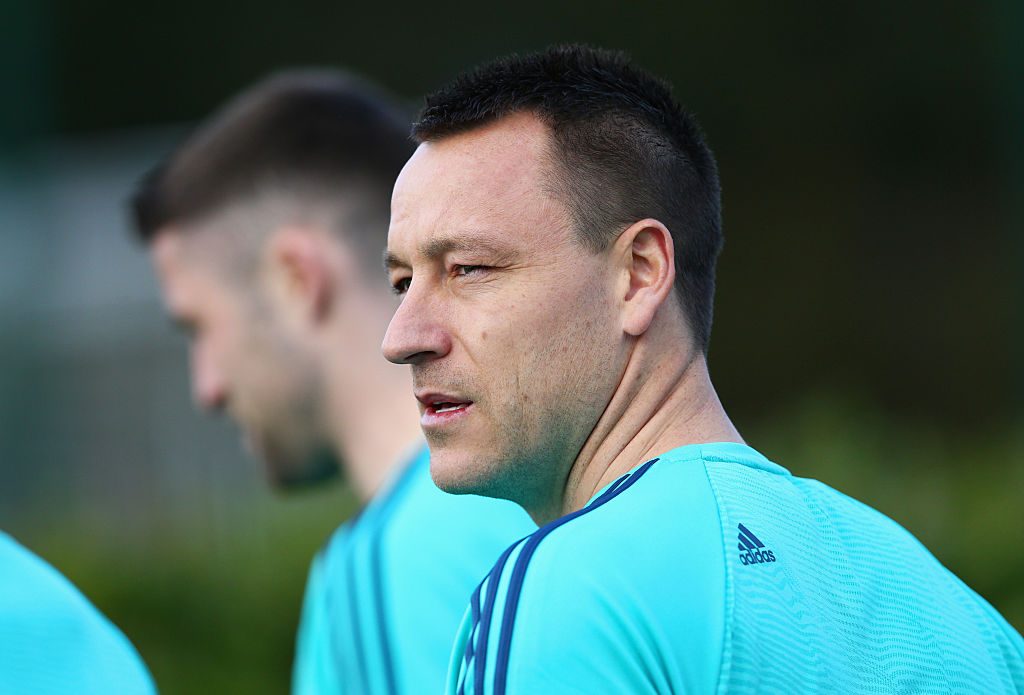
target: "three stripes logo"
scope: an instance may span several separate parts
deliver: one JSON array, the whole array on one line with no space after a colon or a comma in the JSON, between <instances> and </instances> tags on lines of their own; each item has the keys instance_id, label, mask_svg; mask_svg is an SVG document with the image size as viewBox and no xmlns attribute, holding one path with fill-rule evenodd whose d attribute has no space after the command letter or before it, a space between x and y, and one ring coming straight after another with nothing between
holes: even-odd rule
<instances>
[{"instance_id":1,"label":"three stripes logo","mask_svg":"<svg viewBox=\"0 0 1024 695\"><path fill-rule=\"evenodd\" d=\"M748 529L742 523L738 523L738 546L740 553L740 562L744 565L751 565L776 562L776 558L773 552L765 548L764 544Z\"/></svg>"}]
</instances>

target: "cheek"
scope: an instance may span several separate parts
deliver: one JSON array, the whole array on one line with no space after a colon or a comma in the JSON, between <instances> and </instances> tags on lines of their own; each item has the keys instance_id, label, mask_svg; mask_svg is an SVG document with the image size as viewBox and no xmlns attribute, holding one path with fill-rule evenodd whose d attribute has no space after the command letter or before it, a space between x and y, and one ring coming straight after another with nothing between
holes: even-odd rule
<instances>
[{"instance_id":1,"label":"cheek","mask_svg":"<svg viewBox=\"0 0 1024 695\"><path fill-rule=\"evenodd\" d=\"M499 384L506 380L516 383L522 382L530 371L553 350L563 351L566 347L558 338L564 327L564 318L555 310L552 301L538 301L525 297L517 297L494 310L481 312L476 318L472 336L474 345L466 347L471 357L487 379L495 378L493 384Z\"/></svg>"},{"instance_id":2,"label":"cheek","mask_svg":"<svg viewBox=\"0 0 1024 695\"><path fill-rule=\"evenodd\" d=\"M592 384L596 371L602 374L613 368L616 351L615 317L612 308L597 288L581 283L574 286L562 286L558 294L546 293L544 297L533 302L523 301L513 303L494 320L490 330L481 330L479 334L483 347L488 350L491 342L500 347L488 351L501 358L503 370L508 373L517 397L523 404L532 403L547 411L564 407L566 403L577 402Z\"/></svg>"},{"instance_id":3,"label":"cheek","mask_svg":"<svg viewBox=\"0 0 1024 695\"><path fill-rule=\"evenodd\" d=\"M220 336L220 341L211 347L212 359L216 361L226 382L230 387L233 398L242 409L248 411L253 409L254 403L258 403L260 408L265 408L268 400L266 394L274 395L281 392L280 375L282 364L268 351L268 347L263 337L253 332L238 332L230 331Z\"/></svg>"},{"instance_id":4,"label":"cheek","mask_svg":"<svg viewBox=\"0 0 1024 695\"><path fill-rule=\"evenodd\" d=\"M549 297L547 301L539 302L530 313L534 336L543 337L559 356L576 353L598 343L607 344L614 319L604 288L593 282L579 281L575 284L561 287L559 293Z\"/></svg>"}]
</instances>

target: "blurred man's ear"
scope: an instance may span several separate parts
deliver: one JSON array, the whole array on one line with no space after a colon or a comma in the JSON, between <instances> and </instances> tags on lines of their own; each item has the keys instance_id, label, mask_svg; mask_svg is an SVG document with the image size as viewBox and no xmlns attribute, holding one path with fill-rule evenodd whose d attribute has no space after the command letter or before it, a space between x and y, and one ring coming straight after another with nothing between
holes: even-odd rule
<instances>
[{"instance_id":1,"label":"blurred man's ear","mask_svg":"<svg viewBox=\"0 0 1024 695\"><path fill-rule=\"evenodd\" d=\"M316 322L322 321L330 311L337 283L340 279L333 266L334 254L325 235L310 229L296 226L280 228L271 235L267 244L266 272L273 295L283 303L288 311L295 312L299 318Z\"/></svg>"},{"instance_id":2,"label":"blurred man's ear","mask_svg":"<svg viewBox=\"0 0 1024 695\"><path fill-rule=\"evenodd\" d=\"M624 231L616 242L616 256L622 264L622 291L623 329L628 335L638 336L646 332L659 308L666 302L672 292L675 280L674 245L671 234L664 224L654 219L647 219L637 222Z\"/></svg>"}]
</instances>

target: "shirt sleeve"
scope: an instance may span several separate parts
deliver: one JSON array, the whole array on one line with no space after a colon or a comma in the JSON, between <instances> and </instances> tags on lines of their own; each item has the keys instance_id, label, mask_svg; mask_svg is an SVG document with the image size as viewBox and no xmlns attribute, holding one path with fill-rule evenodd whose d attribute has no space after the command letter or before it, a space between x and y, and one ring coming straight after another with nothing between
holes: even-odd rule
<instances>
[{"instance_id":1,"label":"shirt sleeve","mask_svg":"<svg viewBox=\"0 0 1024 695\"><path fill-rule=\"evenodd\" d=\"M333 653L331 632L325 592L324 561L321 555L317 555L312 564L307 582L297 639L292 678L292 695L341 695L343 690Z\"/></svg>"}]
</instances>

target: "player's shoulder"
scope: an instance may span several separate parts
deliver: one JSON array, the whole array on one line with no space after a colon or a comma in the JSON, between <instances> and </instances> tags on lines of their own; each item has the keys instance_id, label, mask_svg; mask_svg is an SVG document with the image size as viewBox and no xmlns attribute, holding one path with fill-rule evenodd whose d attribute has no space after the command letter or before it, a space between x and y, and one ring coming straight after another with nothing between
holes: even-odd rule
<instances>
[{"instance_id":1,"label":"player's shoulder","mask_svg":"<svg viewBox=\"0 0 1024 695\"><path fill-rule=\"evenodd\" d=\"M724 466L739 471L739 475L749 477L788 475L788 471L772 463L751 448L741 444L719 443L682 446L641 464L598 492L586 507L539 528L511 549L494 569L517 590L522 584L537 583L550 591L564 585L567 591L575 591L592 574L602 577L601 585L608 586L610 578L621 576L630 583L649 575L660 578L670 574L688 576L710 573L716 581L724 563L721 550L726 538L722 507L731 493L728 482L717 478L716 471ZM721 562L709 563L708 558L722 558Z\"/></svg>"},{"instance_id":2,"label":"player's shoulder","mask_svg":"<svg viewBox=\"0 0 1024 695\"><path fill-rule=\"evenodd\" d=\"M5 621L9 621L24 613L29 613L32 620L47 621L51 628L62 624L77 630L87 629L98 632L118 632L71 582L47 562L27 549L5 533L0 532L0 565L5 569L0 575L0 603L3 607L2 614Z\"/></svg>"},{"instance_id":3,"label":"player's shoulder","mask_svg":"<svg viewBox=\"0 0 1024 695\"><path fill-rule=\"evenodd\" d=\"M605 488L584 508L543 527L506 549L471 599L469 639L461 674L468 682L489 685L507 681L511 692L519 692L544 682L583 687L600 670L600 682L628 692L665 692L698 683L713 689L719 663L724 626L725 567L722 528L701 448L683 447L640 465ZM682 650L692 655L685 663L675 658ZM674 665L666 672L654 663L668 661Z\"/></svg>"},{"instance_id":4,"label":"player's shoulder","mask_svg":"<svg viewBox=\"0 0 1024 695\"><path fill-rule=\"evenodd\" d=\"M0 531L0 557L5 570L0 576L0 582L4 587L3 597L9 597L11 592L24 591L31 591L63 596L73 601L84 600L70 582L47 562L4 532Z\"/></svg>"},{"instance_id":5,"label":"player's shoulder","mask_svg":"<svg viewBox=\"0 0 1024 695\"><path fill-rule=\"evenodd\" d=\"M5 646L0 658L0 681L17 684L28 692L56 692L71 686L84 693L115 691L129 693L153 693L154 689L148 673L131 643L71 582L49 564L4 533L0 532L0 634L0 640Z\"/></svg>"},{"instance_id":6,"label":"player's shoulder","mask_svg":"<svg viewBox=\"0 0 1024 695\"><path fill-rule=\"evenodd\" d=\"M357 511L355 515L339 525L331 532L314 557L313 566L323 567L334 557L344 552L344 548L351 540L354 532L354 528L359 520L360 512Z\"/></svg>"},{"instance_id":7,"label":"player's shoulder","mask_svg":"<svg viewBox=\"0 0 1024 695\"><path fill-rule=\"evenodd\" d=\"M720 545L722 539L718 513L718 502L707 472L707 461L716 457L718 449L701 446L687 446L670 451L640 465L599 492L587 506L540 529L532 535L523 548L531 566L581 572L590 567L602 569L610 565L630 567L632 572L647 570L661 572L665 560L664 551L672 547L691 548L705 544ZM650 559L650 566L638 562L644 556L637 551L648 547L657 549Z\"/></svg>"},{"instance_id":8,"label":"player's shoulder","mask_svg":"<svg viewBox=\"0 0 1024 695\"><path fill-rule=\"evenodd\" d=\"M422 494L419 490L424 475L430 475L425 471L427 453L423 450L405 458L404 464L399 466L392 477L377 494L334 530L315 556L310 571L311 578L317 574L330 575L343 569L351 556L377 544L387 531L394 526L396 517L401 517L403 510L414 504Z\"/></svg>"}]
</instances>

